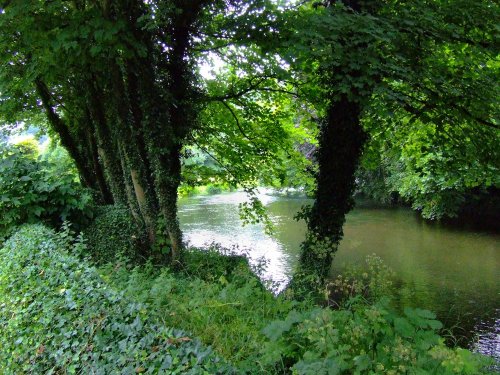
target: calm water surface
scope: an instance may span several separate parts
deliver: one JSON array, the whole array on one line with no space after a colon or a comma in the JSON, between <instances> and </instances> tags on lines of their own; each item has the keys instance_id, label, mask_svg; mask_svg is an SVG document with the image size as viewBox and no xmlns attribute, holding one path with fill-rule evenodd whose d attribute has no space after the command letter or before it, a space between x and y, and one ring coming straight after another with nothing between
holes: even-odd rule
<instances>
[{"instance_id":1,"label":"calm water surface","mask_svg":"<svg viewBox=\"0 0 500 375\"><path fill-rule=\"evenodd\" d=\"M345 235L334 261L332 277L336 275L349 265L363 265L366 256L375 253L396 272L398 279L399 300L401 304L423 307L434 311L458 340L460 344L500 359L500 236L490 233L453 229L425 223L411 210L402 208L392 209L357 208L349 214L344 229ZM184 198L180 199L180 221L186 238L191 245L201 247L214 242L230 248L238 245L238 251L247 252L254 263L264 256L268 261L267 277L286 283L296 264L300 246L305 234L304 222L298 222L292 219L301 206L310 202L305 199L286 198L265 194L259 196L268 209L276 231L271 237L265 234L261 225L249 225L242 228L237 205L247 199L242 191L224 194Z\"/></svg>"}]
</instances>

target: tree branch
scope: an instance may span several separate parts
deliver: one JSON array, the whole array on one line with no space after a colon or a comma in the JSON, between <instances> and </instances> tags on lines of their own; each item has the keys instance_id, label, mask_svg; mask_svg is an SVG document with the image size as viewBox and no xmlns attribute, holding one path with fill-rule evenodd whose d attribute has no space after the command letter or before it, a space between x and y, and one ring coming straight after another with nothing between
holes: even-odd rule
<instances>
[{"instance_id":1,"label":"tree branch","mask_svg":"<svg viewBox=\"0 0 500 375\"><path fill-rule=\"evenodd\" d=\"M224 107L228 109L234 119L236 124L238 128L241 133L247 140L252 141L256 138L255 137L251 138L246 134L241 126L241 125L238 118L233 110L225 101L221 100L220 102L222 103Z\"/></svg>"}]
</instances>

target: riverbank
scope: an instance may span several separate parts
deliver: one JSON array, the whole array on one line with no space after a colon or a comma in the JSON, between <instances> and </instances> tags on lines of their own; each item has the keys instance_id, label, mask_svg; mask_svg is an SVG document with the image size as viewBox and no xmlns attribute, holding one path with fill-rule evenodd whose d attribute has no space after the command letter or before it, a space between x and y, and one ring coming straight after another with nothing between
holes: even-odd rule
<instances>
[{"instance_id":1,"label":"riverbank","mask_svg":"<svg viewBox=\"0 0 500 375\"><path fill-rule=\"evenodd\" d=\"M463 346L500 358L498 335L498 310L500 303L498 292L498 270L500 266L499 237L493 233L449 227L421 220L416 212L408 208L357 208L348 215L344 230L345 235L333 262L332 279L355 264L364 264L364 259L375 252L396 272L399 289L394 298L401 301L400 306L410 305L434 311L452 334L449 338L450 342L457 340ZM265 276L276 281L287 280L295 267L306 229L304 223L293 219L297 211L311 200L264 195L260 197L267 208L275 229L273 234L265 235L262 225L241 225L238 209L239 204L245 199L245 193L234 192L219 195L182 198L179 205L179 215L185 238L194 247L204 247L214 242L248 255L253 263L264 257L269 261Z\"/></svg>"},{"instance_id":2,"label":"riverbank","mask_svg":"<svg viewBox=\"0 0 500 375\"><path fill-rule=\"evenodd\" d=\"M97 270L88 261L75 256L86 254L84 242L71 237L68 232L58 233L37 225L24 227L13 236L0 251L0 362L5 373L76 373L94 368L101 371L106 368L123 373L156 373L161 370L171 373L209 373L284 374L292 370L299 374L310 374L335 369L340 373L381 373L394 374L423 371L441 374L472 374L487 373L485 359L460 348L448 349L438 334L441 325L429 311L406 307L401 315L392 307L385 292L390 285L386 282L383 287L375 281L386 274L385 268L374 265L374 273L358 278L358 285L365 285L363 296L340 292L344 299L337 299L335 305L320 307L308 299L297 301L287 293L277 297L267 290L253 272L259 273L263 269L251 269L244 258L230 254L221 254L219 249L187 252L183 268L177 271L147 264L133 266L124 259L111 259ZM347 286L350 282L344 279L337 287Z\"/></svg>"},{"instance_id":3,"label":"riverbank","mask_svg":"<svg viewBox=\"0 0 500 375\"><path fill-rule=\"evenodd\" d=\"M239 190L226 184L218 184L214 183L214 184L201 185L197 186L181 185L178 190L178 195L180 198L185 197L212 195L236 191Z\"/></svg>"}]
</instances>

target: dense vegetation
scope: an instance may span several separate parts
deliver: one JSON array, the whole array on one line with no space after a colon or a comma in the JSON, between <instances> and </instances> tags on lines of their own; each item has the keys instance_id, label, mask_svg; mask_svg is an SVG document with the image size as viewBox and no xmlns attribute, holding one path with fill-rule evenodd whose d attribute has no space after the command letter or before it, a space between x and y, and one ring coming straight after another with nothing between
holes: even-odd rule
<instances>
[{"instance_id":1,"label":"dense vegetation","mask_svg":"<svg viewBox=\"0 0 500 375\"><path fill-rule=\"evenodd\" d=\"M475 201L498 201L499 173L499 42L500 6L495 0L338 1L204 0L73 0L38 1L0 0L0 242L3 246L0 261L0 360L10 372L73 373L89 366L97 372L155 372L163 366L164 371L192 372L401 373L411 372L477 373L482 365L466 350L446 348L438 335L440 325L428 311L393 309L382 291L387 278L349 280L349 291L360 285L357 296L342 296L343 280L332 286L327 282L333 257L342 238L346 214L353 208L355 191L385 200L398 199L410 204L429 219L455 215ZM260 185L301 188L315 200L297 215L306 221L308 229L297 270L283 295L277 298L267 291L241 258L185 250L177 215L178 193L242 188L250 199L240 207L245 222L270 222L254 190ZM14 143L10 136L32 125L53 141L49 149L41 153L34 142ZM230 369L190 336L172 331L169 324L194 333L240 370ZM70 234L70 227L84 233L76 239ZM92 264L101 266L99 277Z\"/></svg>"},{"instance_id":2,"label":"dense vegetation","mask_svg":"<svg viewBox=\"0 0 500 375\"><path fill-rule=\"evenodd\" d=\"M386 203L398 201L411 204L413 208L419 210L425 219L439 219L445 217L455 217L463 213L470 206L467 215L482 215L499 209L498 195L500 158L498 144L498 133L483 129L475 129L466 124L457 126L445 125L440 126L413 120L408 117L402 117L401 121L407 126L402 127L395 124L388 126L379 134L371 139L367 147L362 165L358 172L359 190L367 196ZM458 139L471 140L459 143Z\"/></svg>"},{"instance_id":3,"label":"dense vegetation","mask_svg":"<svg viewBox=\"0 0 500 375\"><path fill-rule=\"evenodd\" d=\"M63 155L58 158L58 150L40 155L37 143L29 141L15 145L0 144L0 241L9 235L16 226L25 223L44 222L53 225L60 225L65 220L69 220L80 228L89 222L92 214L91 209L91 194L83 189L71 167L71 161Z\"/></svg>"},{"instance_id":4,"label":"dense vegetation","mask_svg":"<svg viewBox=\"0 0 500 375\"><path fill-rule=\"evenodd\" d=\"M408 373L479 374L486 370L487 361L463 349L448 349L437 333L441 325L429 311L407 308L402 316L392 308L386 298L390 282L386 269L376 259L372 259L370 275L360 276L353 289L352 280L337 279L333 284L342 298L335 309L311 307L311 301L296 302L284 296L277 298L262 286L242 257L222 255L216 251L202 252L195 250L188 253L187 267L178 273L166 268L155 269L151 264L132 268L125 257L98 270L80 256L86 255L86 247L82 237L75 238L68 228L58 234L40 225L23 226L8 240L0 251L0 363L6 374L35 373L172 373L192 374L241 373L286 373L290 370L298 374L333 373L376 373L399 374ZM194 333L234 365L219 359L188 332ZM353 295L352 290L365 293ZM184 331L171 328L180 326Z\"/></svg>"},{"instance_id":5,"label":"dense vegetation","mask_svg":"<svg viewBox=\"0 0 500 375\"><path fill-rule=\"evenodd\" d=\"M174 374L229 373L231 369L222 363L205 347L185 333L165 326L151 317L146 306L123 297L121 293L112 290L103 282L94 268L68 252L83 252L83 242L74 243L68 231L56 235L53 231L40 225L25 226L9 239L0 252L2 260L0 266L0 363L4 374L57 374L94 373L98 374L127 373L157 373L161 371Z\"/></svg>"}]
</instances>

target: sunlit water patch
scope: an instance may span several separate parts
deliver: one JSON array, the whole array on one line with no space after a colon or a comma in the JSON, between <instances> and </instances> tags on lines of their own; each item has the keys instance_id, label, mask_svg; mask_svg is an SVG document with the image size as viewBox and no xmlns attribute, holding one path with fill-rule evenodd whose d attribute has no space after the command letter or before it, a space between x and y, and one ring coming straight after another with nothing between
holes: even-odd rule
<instances>
[{"instance_id":1,"label":"sunlit water patch","mask_svg":"<svg viewBox=\"0 0 500 375\"><path fill-rule=\"evenodd\" d=\"M214 243L248 256L251 262L255 265L265 259L267 266L263 277L285 284L291 271L290 267L291 262L283 244L275 238L265 234L263 224L248 225L244 226L239 214L238 205L249 200L245 192L235 192L234 193L205 196L199 196L181 199L179 213L181 223L185 238L190 245L196 247L206 247ZM257 195L264 205L268 205L279 198L263 193ZM273 222L278 222L278 218L273 217Z\"/></svg>"}]
</instances>

